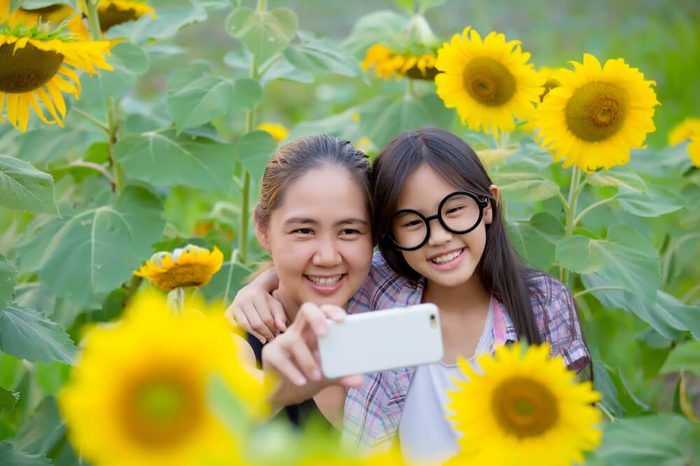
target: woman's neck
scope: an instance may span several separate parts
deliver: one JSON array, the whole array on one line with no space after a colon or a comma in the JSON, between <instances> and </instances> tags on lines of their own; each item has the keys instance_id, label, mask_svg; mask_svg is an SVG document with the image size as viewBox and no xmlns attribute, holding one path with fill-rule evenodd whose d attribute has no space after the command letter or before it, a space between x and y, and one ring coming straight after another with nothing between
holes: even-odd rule
<instances>
[{"instance_id":1,"label":"woman's neck","mask_svg":"<svg viewBox=\"0 0 700 466\"><path fill-rule=\"evenodd\" d=\"M488 309L488 304L490 301L490 294L484 287L477 275L473 275L468 281L458 286L449 287L443 286L433 281L427 280L422 301L436 304L442 313L466 313Z\"/></svg>"},{"instance_id":2,"label":"woman's neck","mask_svg":"<svg viewBox=\"0 0 700 466\"><path fill-rule=\"evenodd\" d=\"M280 302L286 315L288 324L291 324L295 319L300 307L302 303L299 303L295 300L291 298L290 294L285 291L284 287L280 286L276 292L274 297Z\"/></svg>"}]
</instances>

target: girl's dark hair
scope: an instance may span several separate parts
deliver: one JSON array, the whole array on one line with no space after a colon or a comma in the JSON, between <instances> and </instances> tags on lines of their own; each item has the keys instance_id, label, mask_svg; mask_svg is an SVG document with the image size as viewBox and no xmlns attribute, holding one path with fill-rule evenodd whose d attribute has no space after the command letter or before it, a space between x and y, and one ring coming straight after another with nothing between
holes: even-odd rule
<instances>
[{"instance_id":1,"label":"girl's dark hair","mask_svg":"<svg viewBox=\"0 0 700 466\"><path fill-rule=\"evenodd\" d=\"M422 163L426 163L445 180L457 188L471 191L478 195L489 198L493 215L491 224L486 225L486 246L475 272L487 291L495 296L507 308L519 339L525 337L530 344L541 343L543 339L538 327L528 292L528 276L536 272L522 267L507 237L499 205L492 195L490 189L492 182L478 157L469 145L460 138L442 129L429 127L414 131L404 132L392 140L374 161L372 177L374 211L372 218L374 227L379 234L386 233L391 216L396 210L401 190L408 178ZM401 252L393 247L389 242L380 238L379 247L387 262L398 274L415 281L421 276L407 264Z\"/></svg>"},{"instance_id":2,"label":"girl's dark hair","mask_svg":"<svg viewBox=\"0 0 700 466\"><path fill-rule=\"evenodd\" d=\"M280 205L283 201L287 187L294 181L312 169L324 166L338 166L346 168L361 187L365 195L366 204L370 213L372 205L370 182L370 166L366 154L356 148L348 141L344 141L329 135L315 135L300 138L284 145L275 153L268 163L261 180L259 201L255 210L256 221L264 225L269 222L271 211Z\"/></svg>"}]
</instances>

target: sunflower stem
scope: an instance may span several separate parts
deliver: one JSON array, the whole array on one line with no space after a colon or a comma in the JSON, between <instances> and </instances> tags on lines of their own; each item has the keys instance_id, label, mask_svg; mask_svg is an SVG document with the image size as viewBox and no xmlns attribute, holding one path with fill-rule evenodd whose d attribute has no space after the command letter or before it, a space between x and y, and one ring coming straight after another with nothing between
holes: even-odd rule
<instances>
[{"instance_id":1,"label":"sunflower stem","mask_svg":"<svg viewBox=\"0 0 700 466\"><path fill-rule=\"evenodd\" d=\"M232 279L233 273L235 266L238 254L238 249L233 249L231 253L230 263L231 265L227 277L226 286L224 296L224 302L228 303L231 298L228 296Z\"/></svg>"},{"instance_id":2,"label":"sunflower stem","mask_svg":"<svg viewBox=\"0 0 700 466\"><path fill-rule=\"evenodd\" d=\"M581 171L578 166L574 166L572 171L569 189L569 193L565 208L566 219L565 230L565 237L568 238L573 234L576 226L576 205L578 196L581 191L580 187L581 183ZM568 278L569 280L568 270L562 266L560 266L560 281L566 286L568 286Z\"/></svg>"},{"instance_id":3,"label":"sunflower stem","mask_svg":"<svg viewBox=\"0 0 700 466\"><path fill-rule=\"evenodd\" d=\"M113 97L108 97L106 101L107 112L109 133L109 151L110 161L112 165L114 174L114 190L117 194L121 192L125 185L125 175L121 166L114 158L114 147L117 142L118 121L117 110Z\"/></svg>"},{"instance_id":4,"label":"sunflower stem","mask_svg":"<svg viewBox=\"0 0 700 466\"><path fill-rule=\"evenodd\" d=\"M71 110L97 126L108 134L111 132L107 124L104 123L95 117L88 113L78 108L73 107Z\"/></svg>"},{"instance_id":5,"label":"sunflower stem","mask_svg":"<svg viewBox=\"0 0 700 466\"><path fill-rule=\"evenodd\" d=\"M574 224L578 224L582 218L582 217L595 208L605 204L614 200L620 195L616 194L615 195L601 200L592 204L588 206L579 213L574 220Z\"/></svg>"},{"instance_id":6,"label":"sunflower stem","mask_svg":"<svg viewBox=\"0 0 700 466\"><path fill-rule=\"evenodd\" d=\"M87 11L88 23L90 34L90 39L97 41L102 39L102 35L97 7L99 0L85 0L86 7Z\"/></svg>"},{"instance_id":7,"label":"sunflower stem","mask_svg":"<svg viewBox=\"0 0 700 466\"><path fill-rule=\"evenodd\" d=\"M600 402L598 402L597 404L596 402L596 407L602 412L605 414L609 421L615 421L616 419L614 415Z\"/></svg>"}]
</instances>

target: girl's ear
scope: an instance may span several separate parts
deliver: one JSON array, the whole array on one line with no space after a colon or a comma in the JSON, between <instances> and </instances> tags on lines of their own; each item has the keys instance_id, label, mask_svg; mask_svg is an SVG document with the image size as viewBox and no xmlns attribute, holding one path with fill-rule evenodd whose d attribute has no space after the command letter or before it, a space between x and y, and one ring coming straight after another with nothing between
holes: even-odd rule
<instances>
[{"instance_id":1,"label":"girl's ear","mask_svg":"<svg viewBox=\"0 0 700 466\"><path fill-rule=\"evenodd\" d=\"M257 239L260 245L269 253L270 251L268 233L268 226L259 221L256 215L254 215L255 233Z\"/></svg>"},{"instance_id":2,"label":"girl's ear","mask_svg":"<svg viewBox=\"0 0 700 466\"><path fill-rule=\"evenodd\" d=\"M489 201L488 206L484 208L484 224L491 224L493 220L493 212L492 203L495 203L496 206L498 206L500 199L500 192L498 186L492 184L489 189L490 189L493 199Z\"/></svg>"}]
</instances>

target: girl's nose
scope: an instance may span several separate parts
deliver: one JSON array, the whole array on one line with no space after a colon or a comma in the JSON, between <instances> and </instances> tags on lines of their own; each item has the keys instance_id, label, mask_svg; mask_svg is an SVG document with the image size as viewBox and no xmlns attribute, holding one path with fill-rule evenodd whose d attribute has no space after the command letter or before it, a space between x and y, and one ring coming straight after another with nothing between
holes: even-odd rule
<instances>
[{"instance_id":1,"label":"girl's nose","mask_svg":"<svg viewBox=\"0 0 700 466\"><path fill-rule=\"evenodd\" d=\"M432 246L442 244L448 241L452 238L452 234L448 231L438 222L433 222L430 227L430 235L428 240L428 244Z\"/></svg>"}]
</instances>

